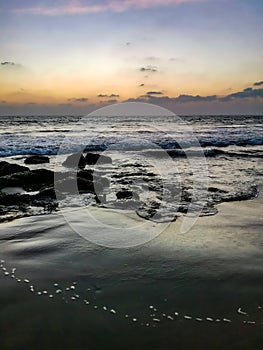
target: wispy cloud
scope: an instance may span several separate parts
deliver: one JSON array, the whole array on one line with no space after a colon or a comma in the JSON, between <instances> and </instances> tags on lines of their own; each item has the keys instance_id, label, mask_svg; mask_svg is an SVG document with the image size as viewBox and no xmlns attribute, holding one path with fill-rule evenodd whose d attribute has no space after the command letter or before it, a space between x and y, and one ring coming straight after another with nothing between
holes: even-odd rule
<instances>
[{"instance_id":1,"label":"wispy cloud","mask_svg":"<svg viewBox=\"0 0 263 350\"><path fill-rule=\"evenodd\" d=\"M256 82L252 85L255 86L259 86L263 85L263 81L258 81L260 82Z\"/></svg>"},{"instance_id":2,"label":"wispy cloud","mask_svg":"<svg viewBox=\"0 0 263 350\"><path fill-rule=\"evenodd\" d=\"M30 7L23 7L16 9L17 12L41 15L53 16L68 15L96 13L108 11L117 12L122 12L126 11L130 9L143 9L155 7L160 7L175 6L184 3L194 3L199 2L210 1L212 0L106 0L94 2L90 1L70 0L72 1L65 1L61 4L57 4L57 2L54 2L54 5L46 6L48 5L38 5Z\"/></svg>"},{"instance_id":3,"label":"wispy cloud","mask_svg":"<svg viewBox=\"0 0 263 350\"><path fill-rule=\"evenodd\" d=\"M1 61L1 66L4 67L21 67L21 64L16 63L11 61L3 61L2 63Z\"/></svg>"},{"instance_id":4,"label":"wispy cloud","mask_svg":"<svg viewBox=\"0 0 263 350\"><path fill-rule=\"evenodd\" d=\"M115 98L120 97L119 94L114 94L116 93L107 94L101 93L97 95L97 97L102 98Z\"/></svg>"},{"instance_id":5,"label":"wispy cloud","mask_svg":"<svg viewBox=\"0 0 263 350\"><path fill-rule=\"evenodd\" d=\"M82 97L80 98L69 98L68 101L75 102L79 102L83 103L88 102L89 99L86 97Z\"/></svg>"},{"instance_id":6,"label":"wispy cloud","mask_svg":"<svg viewBox=\"0 0 263 350\"><path fill-rule=\"evenodd\" d=\"M149 65L145 67L141 67L140 70L142 72L157 72L157 67L155 66Z\"/></svg>"},{"instance_id":7,"label":"wispy cloud","mask_svg":"<svg viewBox=\"0 0 263 350\"><path fill-rule=\"evenodd\" d=\"M164 94L160 91L149 91L148 90L147 95L162 95Z\"/></svg>"}]
</instances>

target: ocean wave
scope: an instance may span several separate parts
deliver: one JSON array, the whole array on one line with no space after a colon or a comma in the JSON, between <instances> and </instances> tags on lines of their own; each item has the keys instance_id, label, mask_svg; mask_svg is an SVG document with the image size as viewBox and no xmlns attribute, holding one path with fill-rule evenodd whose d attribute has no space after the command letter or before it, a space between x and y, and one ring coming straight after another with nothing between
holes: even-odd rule
<instances>
[{"instance_id":1,"label":"ocean wave","mask_svg":"<svg viewBox=\"0 0 263 350\"><path fill-rule=\"evenodd\" d=\"M182 149L178 147L173 149L169 148L153 148L143 147L143 144L133 145L127 145L127 147L121 147L103 144L91 144L83 148L83 152L102 152L107 150L107 149L115 152L132 151L140 151L152 157L161 157L165 151L171 158L182 157L213 157L220 156L248 158L263 158L263 150L251 150L247 149L225 150L221 148L206 148L194 149L188 148ZM59 151L59 146L52 145L46 147L44 146L7 149L0 147L0 157L7 157L21 155L57 155ZM76 145L67 147L59 153L68 154L82 150L82 145Z\"/></svg>"}]
</instances>

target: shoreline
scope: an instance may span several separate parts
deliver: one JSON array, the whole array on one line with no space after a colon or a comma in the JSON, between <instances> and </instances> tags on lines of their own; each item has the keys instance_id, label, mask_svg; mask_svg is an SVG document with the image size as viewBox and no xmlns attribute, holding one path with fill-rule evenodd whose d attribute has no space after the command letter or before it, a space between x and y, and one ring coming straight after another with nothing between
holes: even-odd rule
<instances>
[{"instance_id":1,"label":"shoreline","mask_svg":"<svg viewBox=\"0 0 263 350\"><path fill-rule=\"evenodd\" d=\"M165 229L155 238L142 245L121 249L115 249L94 245L73 231L60 212L14 220L0 225L1 259L5 260L3 272L9 272L9 276L1 275L0 295L3 312L0 316L0 325L9 329L4 336L7 345L16 334L17 349L40 340L45 347L53 350L59 346L71 350L73 345L67 343L75 339L75 349L83 350L82 341L91 349L106 348L120 348L123 343L127 349L163 349L168 350L193 348L198 350L209 348L220 350L227 347L232 350L247 350L251 344L258 350L263 341L262 326L263 289L262 219L263 197L261 182L259 196L252 200L217 204L218 211L217 215L200 217L190 231L184 234L180 233L181 217L167 225L154 224ZM120 226L138 225L142 235L151 230L152 222L138 217L136 212L91 207L90 209L97 219ZM101 225L97 226L93 219L87 219L87 209L77 209L67 211L77 227L84 227L95 235L101 233ZM25 317L29 318L26 324L32 331L25 342L21 329ZM54 319L58 327L69 329L67 334L54 334ZM45 336L39 335L38 329L44 329L52 341L50 345ZM152 304L157 309L155 313L149 308ZM10 278L15 267L15 278ZM100 340L101 331L106 335ZM55 294L58 287L62 293ZM72 285L76 289L67 291ZM21 283L17 282L16 278L21 278ZM48 294L39 296L46 290ZM249 315L239 314L238 310ZM110 232L108 225L105 231Z\"/></svg>"}]
</instances>

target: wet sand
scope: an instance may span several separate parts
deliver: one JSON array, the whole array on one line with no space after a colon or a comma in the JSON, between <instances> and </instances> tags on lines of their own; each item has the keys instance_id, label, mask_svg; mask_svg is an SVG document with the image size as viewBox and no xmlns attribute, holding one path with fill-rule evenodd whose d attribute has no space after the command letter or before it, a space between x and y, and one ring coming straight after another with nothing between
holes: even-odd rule
<instances>
[{"instance_id":1,"label":"wet sand","mask_svg":"<svg viewBox=\"0 0 263 350\"><path fill-rule=\"evenodd\" d=\"M1 349L158 349L162 350L179 349L263 349L263 255L262 251L263 197L260 190L260 196L254 200L219 204L219 214L208 217L200 217L191 231L184 234L178 232L182 218L171 224L156 238L148 243L134 248L116 249L101 247L88 242L74 232L67 224L63 216L56 214L20 219L0 226L0 259L4 260L1 265L0 284L1 311L0 316ZM111 215L124 224L129 220L145 225L143 230L150 230L152 225L131 212L112 211L101 209L92 209L100 212L100 217ZM81 225L83 212L75 211L73 217L77 224ZM96 233L94 223L87 228Z\"/></svg>"}]
</instances>

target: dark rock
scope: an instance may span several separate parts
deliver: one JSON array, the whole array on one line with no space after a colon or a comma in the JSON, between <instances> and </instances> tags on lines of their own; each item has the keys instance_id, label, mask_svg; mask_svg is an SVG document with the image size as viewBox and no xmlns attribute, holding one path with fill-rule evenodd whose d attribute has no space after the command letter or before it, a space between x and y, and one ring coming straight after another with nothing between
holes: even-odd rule
<instances>
[{"instance_id":1,"label":"dark rock","mask_svg":"<svg viewBox=\"0 0 263 350\"><path fill-rule=\"evenodd\" d=\"M0 196L0 205L10 206L10 205L14 206L15 205L28 204L30 203L32 199L30 195L18 194L5 194L1 193Z\"/></svg>"},{"instance_id":2,"label":"dark rock","mask_svg":"<svg viewBox=\"0 0 263 350\"><path fill-rule=\"evenodd\" d=\"M208 191L214 193L227 193L227 191L214 187L208 187Z\"/></svg>"},{"instance_id":3,"label":"dark rock","mask_svg":"<svg viewBox=\"0 0 263 350\"><path fill-rule=\"evenodd\" d=\"M31 171L32 174L37 175L38 181L38 183L48 184L49 183L54 183L54 172L50 170L44 169L36 169Z\"/></svg>"},{"instance_id":4,"label":"dark rock","mask_svg":"<svg viewBox=\"0 0 263 350\"><path fill-rule=\"evenodd\" d=\"M85 179L89 181L93 181L93 171L91 170L80 170L79 172L78 170L77 177L80 178Z\"/></svg>"},{"instance_id":5,"label":"dark rock","mask_svg":"<svg viewBox=\"0 0 263 350\"><path fill-rule=\"evenodd\" d=\"M76 152L78 153L74 153L68 156L66 160L64 161L62 165L69 168L84 168L86 164L85 158L81 152Z\"/></svg>"},{"instance_id":6,"label":"dark rock","mask_svg":"<svg viewBox=\"0 0 263 350\"><path fill-rule=\"evenodd\" d=\"M135 177L135 178L139 177L143 177L143 181L148 181L152 180L148 178L155 177L157 175L151 172L141 171L137 172L123 172L117 173L112 175L113 178L124 178Z\"/></svg>"},{"instance_id":7,"label":"dark rock","mask_svg":"<svg viewBox=\"0 0 263 350\"><path fill-rule=\"evenodd\" d=\"M87 153L85 157L86 164L93 165L97 163L98 162L100 164L112 164L112 159L108 156L97 154L91 153Z\"/></svg>"},{"instance_id":8,"label":"dark rock","mask_svg":"<svg viewBox=\"0 0 263 350\"><path fill-rule=\"evenodd\" d=\"M139 168L143 167L147 167L146 166L141 164L137 162L133 163L126 163L121 165L121 167L125 168L128 167L134 168L135 167Z\"/></svg>"},{"instance_id":9,"label":"dark rock","mask_svg":"<svg viewBox=\"0 0 263 350\"><path fill-rule=\"evenodd\" d=\"M18 173L10 175L8 175L0 177L0 189L4 188L5 187L21 187L25 189L26 182L25 180L30 172L26 172L24 173ZM27 181L30 183L31 183L31 181Z\"/></svg>"},{"instance_id":10,"label":"dark rock","mask_svg":"<svg viewBox=\"0 0 263 350\"><path fill-rule=\"evenodd\" d=\"M45 198L56 199L56 195L55 190L53 187L48 187L50 188L46 188L42 190L36 195L33 197L37 199L41 198Z\"/></svg>"},{"instance_id":11,"label":"dark rock","mask_svg":"<svg viewBox=\"0 0 263 350\"><path fill-rule=\"evenodd\" d=\"M34 155L27 157L24 161L25 164L38 164L49 163L49 157L40 155Z\"/></svg>"},{"instance_id":12,"label":"dark rock","mask_svg":"<svg viewBox=\"0 0 263 350\"><path fill-rule=\"evenodd\" d=\"M121 200L122 199L133 199L138 200L139 198L138 194L131 192L133 191L127 190L123 190L116 193L116 195L117 199Z\"/></svg>"},{"instance_id":13,"label":"dark rock","mask_svg":"<svg viewBox=\"0 0 263 350\"><path fill-rule=\"evenodd\" d=\"M15 164L11 164L5 161L1 161L0 164L0 176L10 175L15 173L24 172L29 170L29 168Z\"/></svg>"},{"instance_id":14,"label":"dark rock","mask_svg":"<svg viewBox=\"0 0 263 350\"><path fill-rule=\"evenodd\" d=\"M94 191L94 186L92 181L82 178L78 178L77 181L78 189L80 192L84 192L93 193Z\"/></svg>"},{"instance_id":15,"label":"dark rock","mask_svg":"<svg viewBox=\"0 0 263 350\"><path fill-rule=\"evenodd\" d=\"M129 180L121 178L116 181L116 182L120 183L118 184L129 185L133 183L133 181L131 180Z\"/></svg>"},{"instance_id":16,"label":"dark rock","mask_svg":"<svg viewBox=\"0 0 263 350\"><path fill-rule=\"evenodd\" d=\"M21 187L27 191L34 190L39 190L48 185L52 185L53 187L54 181L54 175L53 171L48 170L44 169L37 169L35 170L22 172L4 176L0 177L0 189L6 187Z\"/></svg>"}]
</instances>

